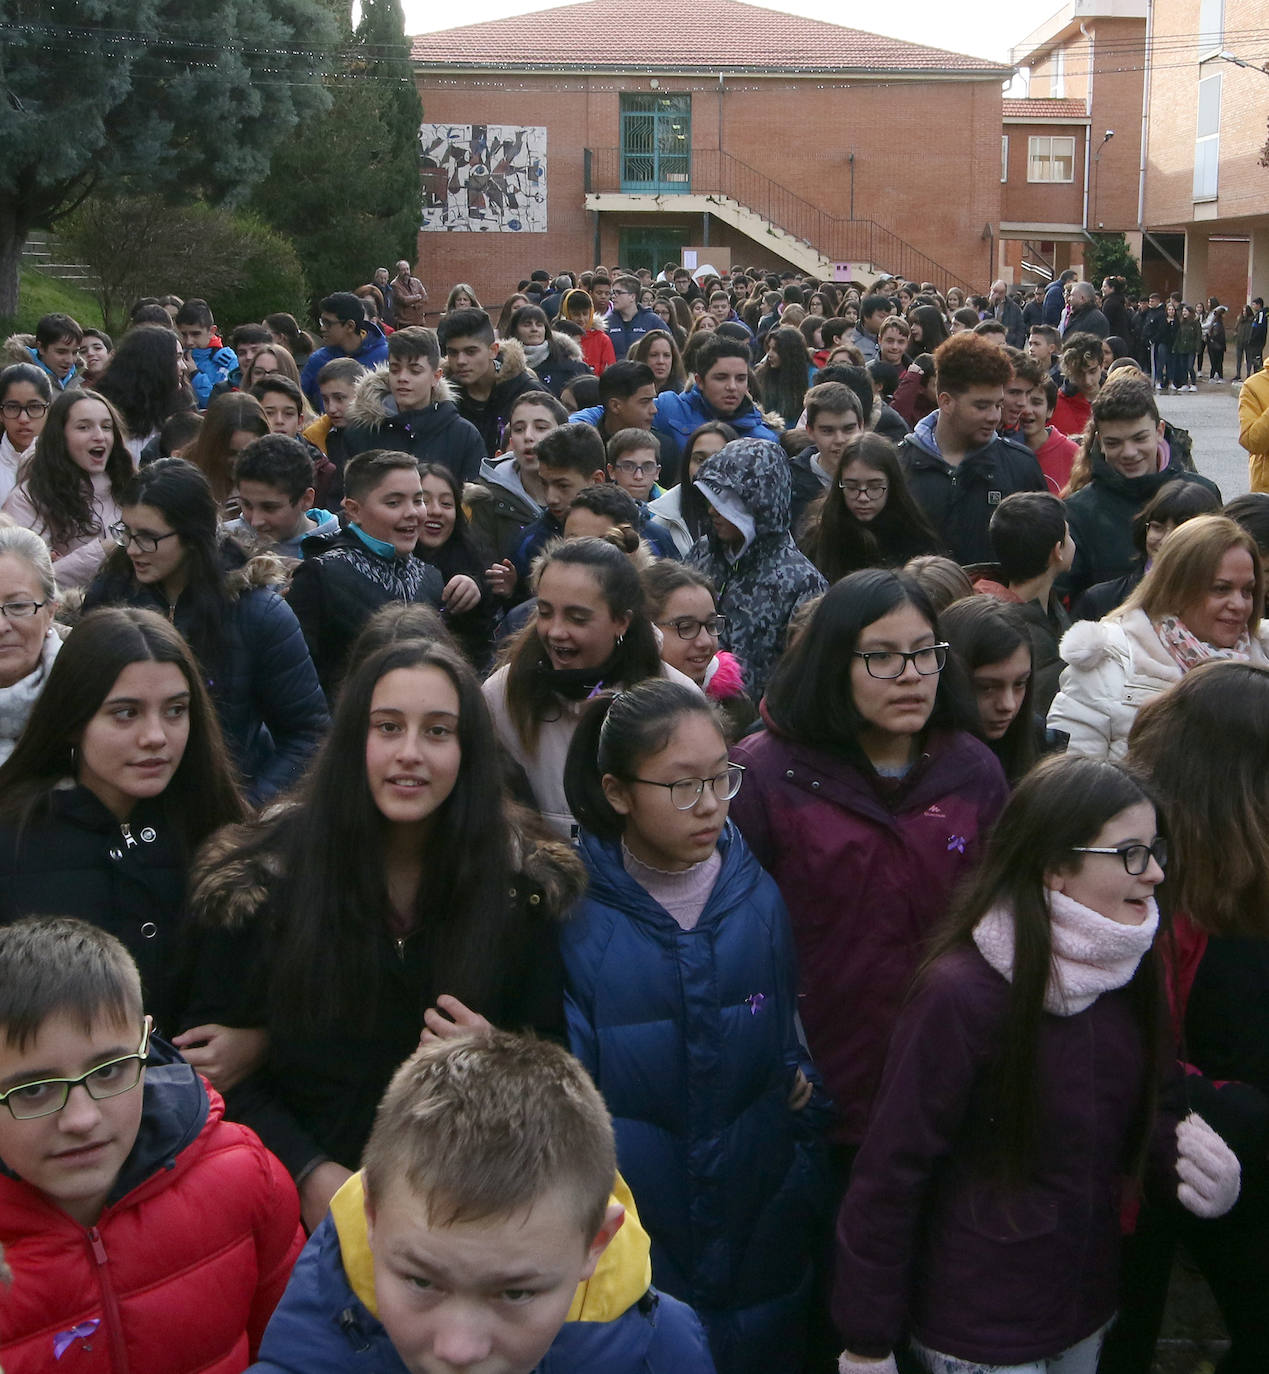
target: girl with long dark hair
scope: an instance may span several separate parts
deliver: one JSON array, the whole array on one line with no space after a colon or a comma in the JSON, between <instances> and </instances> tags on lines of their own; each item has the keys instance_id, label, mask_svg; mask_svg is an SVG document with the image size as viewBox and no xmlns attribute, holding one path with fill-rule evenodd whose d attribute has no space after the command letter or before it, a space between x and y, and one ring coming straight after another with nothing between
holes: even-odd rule
<instances>
[{"instance_id":1,"label":"girl with long dark hair","mask_svg":"<svg viewBox=\"0 0 1269 1374\"><path fill-rule=\"evenodd\" d=\"M682 481L648 504L652 515L669 529L680 557L685 557L709 528L711 507L693 481L702 463L728 443L740 437L738 431L724 421L708 421L692 432L683 449L681 470L685 475Z\"/></svg>"},{"instance_id":2,"label":"girl with long dark hair","mask_svg":"<svg viewBox=\"0 0 1269 1374\"><path fill-rule=\"evenodd\" d=\"M574 825L563 790L564 763L570 739L586 702L600 688L617 690L660 675L692 687L690 680L661 660L654 628L648 618L638 572L630 558L603 538L585 537L550 546L537 565L533 586L537 599L535 619L513 641L506 660L485 683L484 690L498 735L511 758L524 770L538 808L548 823L566 837Z\"/></svg>"},{"instance_id":3,"label":"girl with long dark hair","mask_svg":"<svg viewBox=\"0 0 1269 1374\"><path fill-rule=\"evenodd\" d=\"M942 552L941 542L911 494L894 445L881 435L867 432L853 449L848 449L836 477L821 500L809 511L807 527L799 545L831 585L852 571L868 567L899 567L915 556Z\"/></svg>"},{"instance_id":4,"label":"girl with long dark hair","mask_svg":"<svg viewBox=\"0 0 1269 1374\"><path fill-rule=\"evenodd\" d=\"M38 914L80 917L116 935L139 963L148 1005L165 1036L177 1029L189 996L183 973L185 880L195 850L215 829L245 815L216 717L193 656L177 631L159 615L136 609L103 609L85 616L62 645L12 754L0 769L0 922Z\"/></svg>"},{"instance_id":5,"label":"girl with long dark hair","mask_svg":"<svg viewBox=\"0 0 1269 1374\"><path fill-rule=\"evenodd\" d=\"M1037 737L1041 727L1034 714L1035 683L1032 642L1028 625L1020 607L983 594L955 601L940 617L941 629L969 679L975 697L982 736L998 758L1011 785L1018 782L1038 758Z\"/></svg>"},{"instance_id":6,"label":"girl with long dark hair","mask_svg":"<svg viewBox=\"0 0 1269 1374\"><path fill-rule=\"evenodd\" d=\"M707 1329L717 1366L737 1374L799 1370L811 1289L811 1260L828 1190L815 1128L830 1112L822 1096L808 1113L815 1076L796 1026L796 977L788 919L778 891L726 817L744 772L729 760L720 718L702 695L670 682L649 681L589 704L569 748L564 790L581 827L581 852L589 878L587 894L562 935L570 1045L590 1071L613 1113L619 1168L639 1200L661 1286L697 1309Z\"/></svg>"},{"instance_id":7,"label":"girl with long dark hair","mask_svg":"<svg viewBox=\"0 0 1269 1374\"><path fill-rule=\"evenodd\" d=\"M481 671L489 667L497 602L484 577L496 557L471 527L464 512L462 487L449 469L440 463L423 462L418 465L423 495L423 509L419 532L418 555L438 569L445 581L440 605L445 621L469 660Z\"/></svg>"},{"instance_id":8,"label":"girl with long dark hair","mask_svg":"<svg viewBox=\"0 0 1269 1374\"><path fill-rule=\"evenodd\" d=\"M114 404L121 416L126 430L125 443L135 462L140 463L142 450L156 436L165 420L178 410L188 410L194 407L193 393L184 385L181 370L181 344L175 332L157 325L138 325L130 329L122 338L95 389Z\"/></svg>"},{"instance_id":9,"label":"girl with long dark hair","mask_svg":"<svg viewBox=\"0 0 1269 1374\"><path fill-rule=\"evenodd\" d=\"M238 516L237 502L232 496L234 485L233 464L237 454L253 440L270 432L269 425L260 402L252 395L242 392L233 392L214 397L207 407L197 437L184 453L188 460L204 474L210 484L213 495L227 518Z\"/></svg>"},{"instance_id":10,"label":"girl with long dark hair","mask_svg":"<svg viewBox=\"0 0 1269 1374\"><path fill-rule=\"evenodd\" d=\"M31 363L18 363L5 367L0 373L0 506L6 500L17 483L19 472L24 462L31 456L52 402L52 387L48 373Z\"/></svg>"},{"instance_id":11,"label":"girl with long dark hair","mask_svg":"<svg viewBox=\"0 0 1269 1374\"><path fill-rule=\"evenodd\" d=\"M51 406L35 448L19 473L19 481L3 505L4 512L45 539L55 562L58 580L63 590L84 585L92 578L110 547L108 530L118 519L122 492L136 466L126 446L122 419L111 403L99 394L84 388L61 392Z\"/></svg>"},{"instance_id":12,"label":"girl with long dark hair","mask_svg":"<svg viewBox=\"0 0 1269 1374\"><path fill-rule=\"evenodd\" d=\"M1168 856L1153 798L1139 781L1115 764L1065 757L1046 761L1021 783L993 829L981 869L932 947L895 1029L879 1091L838 1220L834 1315L847 1347L838 1367L846 1373L895 1371L893 1352L909 1332L917 1365L931 1374L965 1374L982 1369L1093 1374L1115 1308L1123 1183L1155 1160L1153 1171L1187 1210L1210 1217L1227 1212L1239 1194L1239 1164L1220 1136L1196 1115L1181 1123L1157 1110L1163 998L1153 943L1160 916L1153 897Z\"/></svg>"},{"instance_id":13,"label":"girl with long dark hair","mask_svg":"<svg viewBox=\"0 0 1269 1374\"><path fill-rule=\"evenodd\" d=\"M260 803L297 779L320 742L328 720L325 701L298 622L279 592L284 580L280 564L269 558L250 559L237 543L219 532L216 504L205 476L183 459L164 459L144 467L122 494L120 521L110 530L117 549L85 596L85 607L125 604L156 610L176 625L196 654L250 800Z\"/></svg>"},{"instance_id":14,"label":"girl with long dark hair","mask_svg":"<svg viewBox=\"0 0 1269 1374\"><path fill-rule=\"evenodd\" d=\"M544 388L558 398L574 378L591 372L590 366L583 360L581 347L566 335L554 332L546 312L538 305L524 304L510 318L509 337L520 342L528 365L536 374Z\"/></svg>"},{"instance_id":15,"label":"girl with long dark hair","mask_svg":"<svg viewBox=\"0 0 1269 1374\"><path fill-rule=\"evenodd\" d=\"M731 812L747 841L781 888L792 920L802 984L799 1004L811 1053L841 1114L835 1132L844 1165L861 1136L880 1076L886 1043L921 954L957 883L973 869L982 841L1007 797L1006 780L995 756L973 733L978 725L958 666L950 660L928 597L909 576L875 569L852 573L826 592L807 625L777 665L761 708L768 728L739 742L732 757L747 767L746 786Z\"/></svg>"},{"instance_id":16,"label":"girl with long dark hair","mask_svg":"<svg viewBox=\"0 0 1269 1374\"><path fill-rule=\"evenodd\" d=\"M358 1165L378 1103L392 1074L426 1032L442 1036L488 1023L558 1035L563 1031L562 987L553 921L580 889L581 869L568 847L542 838L531 819L505 799L498 743L475 676L458 654L441 644L405 640L386 644L354 665L341 690L329 740L290 803L246 827L227 831L203 852L193 887L193 905L202 920L218 926L248 925L258 946L237 994L221 986L221 1019L266 1030L269 1053L263 1072L230 1098L230 1110L254 1126L299 1182L305 1221L315 1227L334 1192Z\"/></svg>"},{"instance_id":17,"label":"girl with long dark hair","mask_svg":"<svg viewBox=\"0 0 1269 1374\"><path fill-rule=\"evenodd\" d=\"M781 415L787 426L795 426L803 411L805 394L809 386L812 367L811 356L801 330L790 325L781 325L770 332L766 339L766 355L756 368L762 409Z\"/></svg>"}]
</instances>

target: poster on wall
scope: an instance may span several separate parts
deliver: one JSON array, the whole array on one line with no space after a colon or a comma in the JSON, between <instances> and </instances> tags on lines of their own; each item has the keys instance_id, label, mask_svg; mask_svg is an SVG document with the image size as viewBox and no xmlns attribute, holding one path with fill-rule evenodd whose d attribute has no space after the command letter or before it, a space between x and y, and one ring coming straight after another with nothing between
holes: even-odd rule
<instances>
[{"instance_id":1,"label":"poster on wall","mask_svg":"<svg viewBox=\"0 0 1269 1374\"><path fill-rule=\"evenodd\" d=\"M420 128L422 199L421 230L444 232L547 232L546 168L547 129L543 126L424 124Z\"/></svg>"}]
</instances>

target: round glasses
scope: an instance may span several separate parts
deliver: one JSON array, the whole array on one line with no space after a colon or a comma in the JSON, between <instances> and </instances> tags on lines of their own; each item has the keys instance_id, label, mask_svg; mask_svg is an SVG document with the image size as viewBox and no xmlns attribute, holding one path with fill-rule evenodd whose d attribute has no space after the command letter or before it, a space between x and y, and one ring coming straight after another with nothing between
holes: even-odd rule
<instances>
[{"instance_id":1,"label":"round glasses","mask_svg":"<svg viewBox=\"0 0 1269 1374\"><path fill-rule=\"evenodd\" d=\"M702 629L713 638L718 638L726 627L728 618L720 613L703 619L683 617L663 622L655 622L661 628L672 627L681 639L690 641L696 638Z\"/></svg>"},{"instance_id":2,"label":"round glasses","mask_svg":"<svg viewBox=\"0 0 1269 1374\"><path fill-rule=\"evenodd\" d=\"M92 1099L103 1100L130 1091L138 1085L148 1053L151 1023L147 1016L140 1045L136 1052L104 1063L75 1078L56 1078L18 1085L0 1094L0 1099L15 1119L28 1120L55 1114L63 1109L73 1088L82 1084Z\"/></svg>"},{"instance_id":3,"label":"round glasses","mask_svg":"<svg viewBox=\"0 0 1269 1374\"><path fill-rule=\"evenodd\" d=\"M742 765L732 764L722 772L710 778L685 778L668 783L638 778L628 779L633 782L661 787L669 790L672 805L679 811L690 810L697 805L707 785L711 788L716 799L720 801L729 801L739 792L745 769Z\"/></svg>"},{"instance_id":4,"label":"round glasses","mask_svg":"<svg viewBox=\"0 0 1269 1374\"><path fill-rule=\"evenodd\" d=\"M913 651L878 650L874 651L854 651L854 656L864 659L868 676L878 679L895 679L903 675L910 661L921 676L938 674L945 666L949 645L943 642Z\"/></svg>"},{"instance_id":5,"label":"round glasses","mask_svg":"<svg viewBox=\"0 0 1269 1374\"><path fill-rule=\"evenodd\" d=\"M28 418L36 420L41 418L48 412L49 404L41 400L31 401L24 403L6 400L0 407L0 411L6 419L16 420L25 414Z\"/></svg>"},{"instance_id":6,"label":"round glasses","mask_svg":"<svg viewBox=\"0 0 1269 1374\"><path fill-rule=\"evenodd\" d=\"M1142 876L1147 870L1152 857L1161 870L1166 868L1168 857L1167 841L1162 837L1157 837L1150 845L1139 843L1126 844L1115 847L1073 847L1072 852L1088 854L1116 855L1120 857L1126 872L1132 876Z\"/></svg>"}]
</instances>

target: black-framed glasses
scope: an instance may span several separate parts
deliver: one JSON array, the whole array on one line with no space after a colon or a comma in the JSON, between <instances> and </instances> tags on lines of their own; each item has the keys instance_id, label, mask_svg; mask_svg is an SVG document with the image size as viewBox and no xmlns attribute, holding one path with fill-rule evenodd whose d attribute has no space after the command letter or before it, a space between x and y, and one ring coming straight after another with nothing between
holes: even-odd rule
<instances>
[{"instance_id":1,"label":"black-framed glasses","mask_svg":"<svg viewBox=\"0 0 1269 1374\"><path fill-rule=\"evenodd\" d=\"M34 420L41 418L48 412L49 404L41 400L30 401L25 403L6 400L0 407L3 417L12 420L17 420L23 415Z\"/></svg>"},{"instance_id":2,"label":"black-framed glasses","mask_svg":"<svg viewBox=\"0 0 1269 1374\"><path fill-rule=\"evenodd\" d=\"M730 801L739 792L745 770L744 765L732 764L722 772L710 778L685 778L668 783L638 778L628 779L632 782L661 787L669 790L672 805L678 810L687 811L696 806L708 785L718 801Z\"/></svg>"},{"instance_id":3,"label":"black-framed glasses","mask_svg":"<svg viewBox=\"0 0 1269 1374\"><path fill-rule=\"evenodd\" d=\"M16 1120L28 1120L55 1114L65 1108L71 1089L82 1084L92 1099L102 1100L122 1094L137 1087L147 1056L152 1024L151 1018L146 1016L141 1041L137 1052L104 1063L77 1077L49 1079L18 1085L0 1094L0 1099Z\"/></svg>"},{"instance_id":4,"label":"black-framed glasses","mask_svg":"<svg viewBox=\"0 0 1269 1374\"><path fill-rule=\"evenodd\" d=\"M885 496L888 491L888 485L885 481L875 480L861 483L843 478L838 484L846 495L857 497L864 494L869 500L878 500Z\"/></svg>"},{"instance_id":5,"label":"black-framed glasses","mask_svg":"<svg viewBox=\"0 0 1269 1374\"><path fill-rule=\"evenodd\" d=\"M1161 870L1166 868L1168 857L1167 840L1159 835L1149 846L1143 843L1134 843L1111 847L1073 847L1071 852L1087 854L1118 855L1127 873L1132 876L1142 876L1147 870L1152 857Z\"/></svg>"},{"instance_id":6,"label":"black-framed glasses","mask_svg":"<svg viewBox=\"0 0 1269 1374\"><path fill-rule=\"evenodd\" d=\"M912 651L881 650L871 651L854 651L854 656L864 659L869 676L878 679L894 679L903 675L910 661L921 676L938 674L945 667L949 645L943 642Z\"/></svg>"},{"instance_id":7,"label":"black-framed glasses","mask_svg":"<svg viewBox=\"0 0 1269 1374\"><path fill-rule=\"evenodd\" d=\"M37 612L48 604L48 599L44 601L34 602L35 601L13 602L0 604L0 615L7 619L23 619L35 616Z\"/></svg>"},{"instance_id":8,"label":"black-framed glasses","mask_svg":"<svg viewBox=\"0 0 1269 1374\"><path fill-rule=\"evenodd\" d=\"M177 532L173 531L158 535L146 532L131 531L124 522L120 521L110 526L108 532L118 547L126 550L133 543L140 553L151 553L156 551L160 543L168 538L176 536Z\"/></svg>"},{"instance_id":9,"label":"black-framed glasses","mask_svg":"<svg viewBox=\"0 0 1269 1374\"><path fill-rule=\"evenodd\" d=\"M665 628L672 627L681 639L690 641L696 638L702 629L713 638L718 638L726 627L728 618L720 613L705 618L683 617L663 622L654 622L660 627Z\"/></svg>"}]
</instances>

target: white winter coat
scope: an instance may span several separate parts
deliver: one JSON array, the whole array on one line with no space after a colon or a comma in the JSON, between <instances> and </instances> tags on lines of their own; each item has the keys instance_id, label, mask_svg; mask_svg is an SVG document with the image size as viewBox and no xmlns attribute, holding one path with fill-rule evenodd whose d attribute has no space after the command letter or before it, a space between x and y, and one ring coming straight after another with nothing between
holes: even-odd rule
<instances>
[{"instance_id":1,"label":"white winter coat","mask_svg":"<svg viewBox=\"0 0 1269 1374\"><path fill-rule=\"evenodd\" d=\"M1063 636L1058 654L1068 665L1061 675L1059 691L1052 704L1047 719L1049 726L1070 734L1069 752L1083 756L1121 760L1126 756L1128 736L1139 707L1179 681L1184 673L1162 642L1144 611L1137 608L1121 616L1077 623ZM1250 663L1269 668L1269 620L1265 620L1251 642Z\"/></svg>"}]
</instances>

